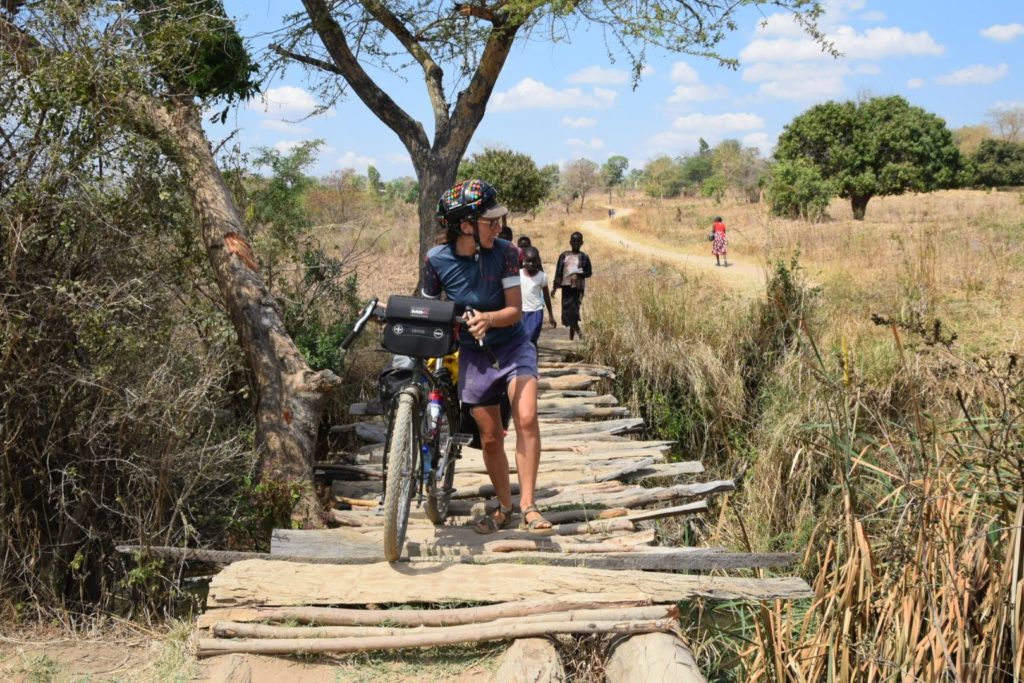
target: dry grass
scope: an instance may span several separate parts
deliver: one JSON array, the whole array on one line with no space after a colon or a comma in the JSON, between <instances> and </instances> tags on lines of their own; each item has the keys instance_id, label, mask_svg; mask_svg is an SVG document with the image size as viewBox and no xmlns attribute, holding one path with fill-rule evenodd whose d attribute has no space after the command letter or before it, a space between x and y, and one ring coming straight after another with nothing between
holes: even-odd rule
<instances>
[{"instance_id":1,"label":"dry grass","mask_svg":"<svg viewBox=\"0 0 1024 683\"><path fill-rule=\"evenodd\" d=\"M767 265L796 253L808 278L821 292L798 311L781 310L725 286L715 269L683 272L644 260L597 239L584 242L596 268L584 303L583 326L591 359L617 366L616 393L662 435L677 439L686 457L702 458L712 474L737 477L741 489L699 530L702 542L758 550L807 550L802 572L817 590L812 603L759 608L729 607L739 622L715 627L708 640L693 645L714 678L744 680L1006 680L1010 670L1020 671L1022 646L1009 635L1024 631L1020 533L1024 471L1020 422L1024 382L1007 355L1020 349L1024 304L1016 294L1024 277L1024 204L1018 194L959 191L872 200L865 222L852 222L847 204L833 202L830 222L814 224L770 218L761 206L688 199L661 203L635 196L614 199L615 206L635 210L616 219L613 227L684 252L707 255L706 233L711 216L722 214L730 228L730 259ZM556 257L583 221L606 219L603 198L594 198L583 214L553 209L512 222L516 235L529 234L552 274ZM381 295L413 285L415 247L380 255L363 277L364 289ZM800 329L779 356L772 347L772 327L788 320ZM952 351L932 340L934 319L959 335ZM890 328L872 323L873 312L894 320Z\"/></svg>"}]
</instances>

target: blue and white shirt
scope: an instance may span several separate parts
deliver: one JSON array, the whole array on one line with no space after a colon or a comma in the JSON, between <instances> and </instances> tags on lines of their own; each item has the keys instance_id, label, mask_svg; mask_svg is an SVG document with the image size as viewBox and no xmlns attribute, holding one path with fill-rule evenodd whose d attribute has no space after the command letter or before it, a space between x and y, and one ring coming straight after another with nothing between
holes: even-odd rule
<instances>
[{"instance_id":1,"label":"blue and white shirt","mask_svg":"<svg viewBox=\"0 0 1024 683\"><path fill-rule=\"evenodd\" d=\"M506 307L504 289L520 288L520 279L517 247L505 240L496 239L491 249L481 248L479 265L473 256L461 256L455 253L454 243L447 243L432 248L427 254L424 264L422 294L430 298L438 298L444 291L450 300L458 304L471 307L481 312L493 312ZM484 339L485 345L494 346L527 339L521 321L510 327L494 328L488 331Z\"/></svg>"}]
</instances>

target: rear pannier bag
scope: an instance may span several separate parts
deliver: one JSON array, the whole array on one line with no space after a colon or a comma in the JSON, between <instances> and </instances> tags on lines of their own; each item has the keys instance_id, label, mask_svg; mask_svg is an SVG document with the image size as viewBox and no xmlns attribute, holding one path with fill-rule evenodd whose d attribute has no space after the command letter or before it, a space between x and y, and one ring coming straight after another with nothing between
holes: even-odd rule
<instances>
[{"instance_id":1,"label":"rear pannier bag","mask_svg":"<svg viewBox=\"0 0 1024 683\"><path fill-rule=\"evenodd\" d=\"M390 297L387 304L383 343L384 348L393 353L422 358L441 357L453 351L455 347L454 325L455 321L455 303L448 301L395 295Z\"/></svg>"}]
</instances>

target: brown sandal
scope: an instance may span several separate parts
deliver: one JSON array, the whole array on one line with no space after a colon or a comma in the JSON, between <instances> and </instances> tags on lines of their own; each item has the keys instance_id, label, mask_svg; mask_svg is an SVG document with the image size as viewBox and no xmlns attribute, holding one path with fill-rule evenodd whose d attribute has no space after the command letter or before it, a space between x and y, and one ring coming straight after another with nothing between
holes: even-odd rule
<instances>
[{"instance_id":1,"label":"brown sandal","mask_svg":"<svg viewBox=\"0 0 1024 683\"><path fill-rule=\"evenodd\" d=\"M491 534L501 529L507 529L512 525L514 507L510 506L506 508L499 503L497 510L492 513L483 515L474 521L473 528L478 534ZM497 513L501 513L503 516L502 522L498 522L495 518Z\"/></svg>"},{"instance_id":2,"label":"brown sandal","mask_svg":"<svg viewBox=\"0 0 1024 683\"><path fill-rule=\"evenodd\" d=\"M553 532L553 527L550 521L546 519L535 505L531 505L521 511L521 522L518 529L537 534L549 534ZM527 517L530 513L534 513L538 516L531 521L527 522Z\"/></svg>"}]
</instances>

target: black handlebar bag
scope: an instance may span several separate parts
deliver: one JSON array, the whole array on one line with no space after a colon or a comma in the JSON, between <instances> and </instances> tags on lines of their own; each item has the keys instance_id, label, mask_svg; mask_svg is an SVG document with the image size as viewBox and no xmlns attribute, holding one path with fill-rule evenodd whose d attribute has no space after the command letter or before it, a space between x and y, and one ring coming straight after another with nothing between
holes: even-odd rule
<instances>
[{"instance_id":1,"label":"black handlebar bag","mask_svg":"<svg viewBox=\"0 0 1024 683\"><path fill-rule=\"evenodd\" d=\"M456 344L454 329L455 325L455 304L449 301L394 295L388 299L386 310L383 343L384 348L395 354L424 358L434 358L446 355L454 351Z\"/></svg>"}]
</instances>

